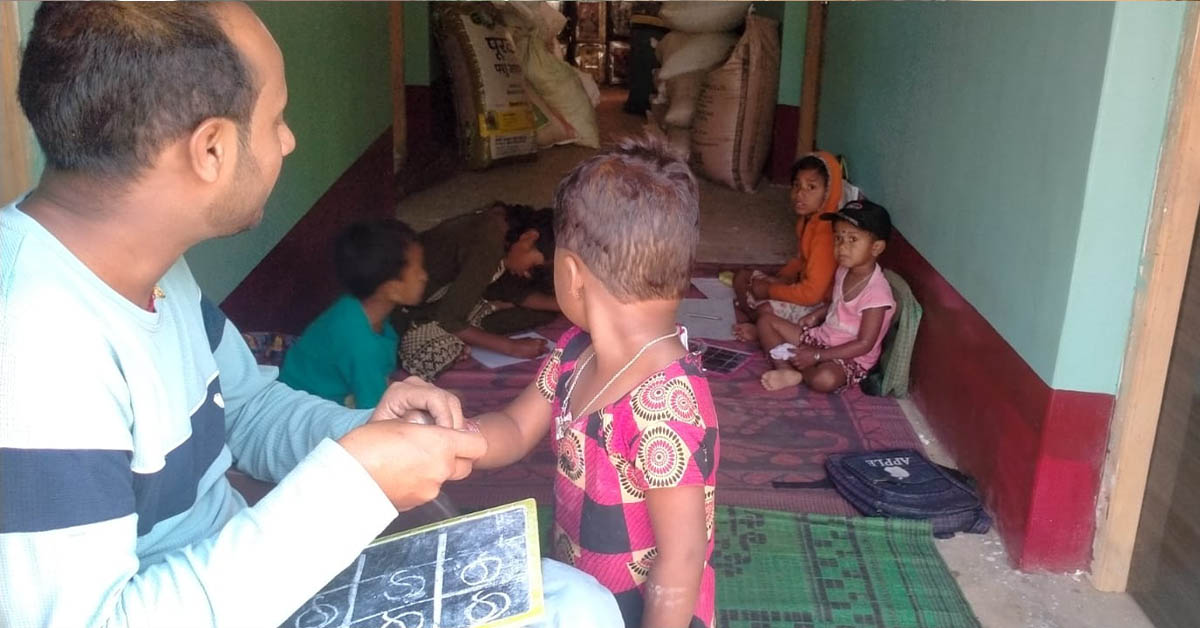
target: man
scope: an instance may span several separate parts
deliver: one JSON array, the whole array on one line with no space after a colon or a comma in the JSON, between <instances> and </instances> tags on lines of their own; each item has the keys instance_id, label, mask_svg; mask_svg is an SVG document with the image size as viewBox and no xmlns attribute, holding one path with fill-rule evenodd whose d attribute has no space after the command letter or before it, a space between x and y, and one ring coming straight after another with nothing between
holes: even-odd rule
<instances>
[{"instance_id":1,"label":"man","mask_svg":"<svg viewBox=\"0 0 1200 628\"><path fill-rule=\"evenodd\" d=\"M254 227L295 139L281 116L288 98L280 49L245 5L220 3L44 3L38 12L23 60L18 95L47 158L46 173L33 193L0 211L0 626L167 625L273 626L278 624L345 566L398 512L431 500L445 480L464 477L487 446L480 436L464 430L457 399L419 380L394 384L373 411L350 411L274 382L275 371L257 368L234 326L201 293L181 256L193 244ZM610 595L577 570L546 564L547 605L553 622L564 607L603 626L619 616ZM279 485L251 509L224 477L234 459L238 468ZM439 425L419 426L394 419L414 407L432 412Z\"/></svg>"}]
</instances>

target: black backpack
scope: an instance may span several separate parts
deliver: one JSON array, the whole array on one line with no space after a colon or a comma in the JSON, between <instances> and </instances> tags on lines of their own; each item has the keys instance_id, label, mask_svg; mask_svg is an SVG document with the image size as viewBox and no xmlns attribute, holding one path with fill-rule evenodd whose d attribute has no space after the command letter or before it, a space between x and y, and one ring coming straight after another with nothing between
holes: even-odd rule
<instances>
[{"instance_id":1,"label":"black backpack","mask_svg":"<svg viewBox=\"0 0 1200 628\"><path fill-rule=\"evenodd\" d=\"M972 479L956 470L932 463L916 450L900 449L883 451L831 454L826 461L826 468L830 479L839 493L865 515L929 520L933 527L933 535L939 538L950 538L957 532L986 533L992 521L983 508Z\"/></svg>"}]
</instances>

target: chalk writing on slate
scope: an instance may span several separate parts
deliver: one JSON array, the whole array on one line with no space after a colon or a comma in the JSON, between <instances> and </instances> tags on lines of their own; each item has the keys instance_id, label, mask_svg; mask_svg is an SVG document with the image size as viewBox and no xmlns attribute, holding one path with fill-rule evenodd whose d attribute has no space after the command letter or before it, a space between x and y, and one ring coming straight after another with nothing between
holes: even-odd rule
<instances>
[{"instance_id":1,"label":"chalk writing on slate","mask_svg":"<svg viewBox=\"0 0 1200 628\"><path fill-rule=\"evenodd\" d=\"M531 499L459 517L381 539L366 548L357 559L282 624L287 628L385 627L390 628L445 628L522 625L540 617L543 611L542 587L535 501Z\"/></svg>"}]
</instances>

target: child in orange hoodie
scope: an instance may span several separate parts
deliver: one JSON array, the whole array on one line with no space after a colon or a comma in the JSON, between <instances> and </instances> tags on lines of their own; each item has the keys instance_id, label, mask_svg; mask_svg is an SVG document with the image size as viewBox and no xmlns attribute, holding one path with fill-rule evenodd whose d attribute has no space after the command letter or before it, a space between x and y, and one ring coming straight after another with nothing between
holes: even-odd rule
<instances>
[{"instance_id":1,"label":"child in orange hoodie","mask_svg":"<svg viewBox=\"0 0 1200 628\"><path fill-rule=\"evenodd\" d=\"M837 266L833 256L834 243L833 230L829 221L820 219L821 215L835 212L848 201L857 198L857 190L843 182L841 165L835 156L824 150L801 157L792 167L792 186L790 196L792 208L798 217L795 229L798 243L797 254L773 277L759 271L740 270L734 277L735 305L739 320L734 329L735 337L745 341L756 341L760 333L756 323L762 313L769 313L794 323L828 300Z\"/></svg>"}]
</instances>

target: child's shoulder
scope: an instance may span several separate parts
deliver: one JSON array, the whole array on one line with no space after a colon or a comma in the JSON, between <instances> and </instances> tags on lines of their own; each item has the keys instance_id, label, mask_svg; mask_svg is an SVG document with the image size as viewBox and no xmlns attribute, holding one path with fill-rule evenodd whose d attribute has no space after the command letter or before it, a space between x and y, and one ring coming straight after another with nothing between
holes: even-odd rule
<instances>
[{"instance_id":1,"label":"child's shoulder","mask_svg":"<svg viewBox=\"0 0 1200 628\"><path fill-rule=\"evenodd\" d=\"M633 390L627 398L631 415L642 429L653 423L664 421L673 421L687 423L702 429L716 425L716 412L708 382L701 367L699 354L689 353L653 375Z\"/></svg>"},{"instance_id":2,"label":"child's shoulder","mask_svg":"<svg viewBox=\"0 0 1200 628\"><path fill-rule=\"evenodd\" d=\"M874 273L868 281L865 292L869 293L870 301L878 303L887 303L894 306L896 302L890 283L887 278L886 273L882 266L877 265Z\"/></svg>"},{"instance_id":3,"label":"child's shoulder","mask_svg":"<svg viewBox=\"0 0 1200 628\"><path fill-rule=\"evenodd\" d=\"M555 350L562 357L564 361L570 361L579 356L590 343L590 335L578 326L573 326L561 335L556 343Z\"/></svg>"}]
</instances>

